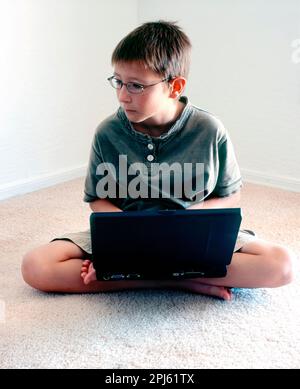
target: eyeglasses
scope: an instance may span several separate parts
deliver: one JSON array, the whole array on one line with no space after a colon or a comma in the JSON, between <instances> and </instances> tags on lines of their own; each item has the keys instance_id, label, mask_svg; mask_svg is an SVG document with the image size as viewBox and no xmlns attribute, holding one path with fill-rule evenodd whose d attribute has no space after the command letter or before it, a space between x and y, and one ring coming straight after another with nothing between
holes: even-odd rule
<instances>
[{"instance_id":1,"label":"eyeglasses","mask_svg":"<svg viewBox=\"0 0 300 389\"><path fill-rule=\"evenodd\" d=\"M144 89L158 84L162 82L169 81L170 79L171 78L166 78L156 83L148 85L143 85L138 83L132 82L125 83L119 79L114 76L112 76L107 79L110 83L112 87L116 89L120 89L125 85L127 89L127 91L131 94L139 94L143 93Z\"/></svg>"}]
</instances>

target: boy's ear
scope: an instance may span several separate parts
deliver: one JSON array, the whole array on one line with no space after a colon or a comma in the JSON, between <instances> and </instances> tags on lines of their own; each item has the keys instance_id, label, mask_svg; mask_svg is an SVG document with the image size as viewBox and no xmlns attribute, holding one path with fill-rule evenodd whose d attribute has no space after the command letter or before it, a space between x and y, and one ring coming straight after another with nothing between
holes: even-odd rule
<instances>
[{"instance_id":1,"label":"boy's ear","mask_svg":"<svg viewBox=\"0 0 300 389\"><path fill-rule=\"evenodd\" d=\"M184 89L186 84L186 79L183 77L175 77L175 78L169 81L170 89L170 98L177 98L180 96Z\"/></svg>"}]
</instances>

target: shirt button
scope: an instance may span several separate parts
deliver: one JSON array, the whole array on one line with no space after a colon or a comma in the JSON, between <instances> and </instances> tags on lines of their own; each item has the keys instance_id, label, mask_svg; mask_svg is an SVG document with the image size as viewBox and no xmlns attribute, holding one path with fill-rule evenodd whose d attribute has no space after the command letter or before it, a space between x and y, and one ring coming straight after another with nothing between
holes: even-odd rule
<instances>
[{"instance_id":1,"label":"shirt button","mask_svg":"<svg viewBox=\"0 0 300 389\"><path fill-rule=\"evenodd\" d=\"M148 148L149 150L153 150L154 147L153 144L148 144Z\"/></svg>"},{"instance_id":2,"label":"shirt button","mask_svg":"<svg viewBox=\"0 0 300 389\"><path fill-rule=\"evenodd\" d=\"M147 158L148 161L150 162L154 160L154 156L152 155L148 155Z\"/></svg>"}]
</instances>

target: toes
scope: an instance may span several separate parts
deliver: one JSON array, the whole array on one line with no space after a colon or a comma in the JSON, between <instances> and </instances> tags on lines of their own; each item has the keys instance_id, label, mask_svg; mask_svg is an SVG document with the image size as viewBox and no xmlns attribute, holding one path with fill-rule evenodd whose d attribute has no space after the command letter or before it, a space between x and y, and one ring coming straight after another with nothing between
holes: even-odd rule
<instances>
[{"instance_id":1,"label":"toes","mask_svg":"<svg viewBox=\"0 0 300 389\"><path fill-rule=\"evenodd\" d=\"M81 269L81 273L86 272L84 273L88 273L89 267L91 263L92 262L88 260L84 260L82 263Z\"/></svg>"},{"instance_id":2,"label":"toes","mask_svg":"<svg viewBox=\"0 0 300 389\"><path fill-rule=\"evenodd\" d=\"M87 273L83 279L84 283L85 285L86 283L86 285L95 280L92 273L90 271L88 274Z\"/></svg>"},{"instance_id":3,"label":"toes","mask_svg":"<svg viewBox=\"0 0 300 389\"><path fill-rule=\"evenodd\" d=\"M226 295L224 299L229 301L230 300L233 298L233 294L230 288L225 288L226 292Z\"/></svg>"},{"instance_id":4,"label":"toes","mask_svg":"<svg viewBox=\"0 0 300 389\"><path fill-rule=\"evenodd\" d=\"M86 276L88 274L91 261L87 260L84 260L82 263L81 269L81 273L80 274L83 279L83 281Z\"/></svg>"},{"instance_id":5,"label":"toes","mask_svg":"<svg viewBox=\"0 0 300 389\"><path fill-rule=\"evenodd\" d=\"M97 280L96 276L96 272L94 268L92 262L89 267L88 271L85 276L84 278L84 282L86 285L89 284L89 283Z\"/></svg>"},{"instance_id":6,"label":"toes","mask_svg":"<svg viewBox=\"0 0 300 389\"><path fill-rule=\"evenodd\" d=\"M228 301L232 299L232 294L231 290L225 287L214 287L213 292L212 294L225 300Z\"/></svg>"},{"instance_id":7,"label":"toes","mask_svg":"<svg viewBox=\"0 0 300 389\"><path fill-rule=\"evenodd\" d=\"M83 280L84 284L88 284L91 282L96 280L96 276L95 269L94 269L92 261L91 261L87 259L82 262L81 271L80 275Z\"/></svg>"},{"instance_id":8,"label":"toes","mask_svg":"<svg viewBox=\"0 0 300 389\"><path fill-rule=\"evenodd\" d=\"M230 289L225 287L212 285L204 284L199 282L191 281L186 281L181 285L185 290L192 291L192 292L211 296L218 297L228 301L232 299L232 293Z\"/></svg>"},{"instance_id":9,"label":"toes","mask_svg":"<svg viewBox=\"0 0 300 389\"><path fill-rule=\"evenodd\" d=\"M231 300L232 296L232 294L231 290L225 287L213 286L212 286L210 291L209 292L210 295L217 297L219 297L227 301Z\"/></svg>"}]
</instances>

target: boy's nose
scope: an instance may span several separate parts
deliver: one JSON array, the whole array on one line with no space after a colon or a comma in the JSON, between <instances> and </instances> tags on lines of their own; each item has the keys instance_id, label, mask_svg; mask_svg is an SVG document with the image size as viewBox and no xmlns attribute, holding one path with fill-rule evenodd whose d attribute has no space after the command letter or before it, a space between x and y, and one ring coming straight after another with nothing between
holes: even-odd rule
<instances>
[{"instance_id":1,"label":"boy's nose","mask_svg":"<svg viewBox=\"0 0 300 389\"><path fill-rule=\"evenodd\" d=\"M131 96L128 91L125 85L123 85L121 89L118 90L118 98L120 102L131 102Z\"/></svg>"}]
</instances>

